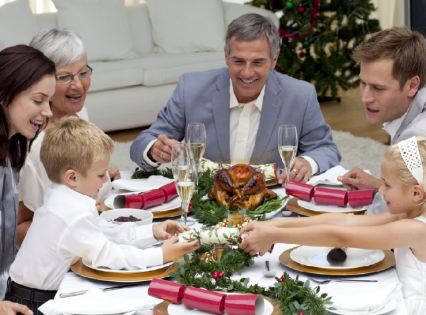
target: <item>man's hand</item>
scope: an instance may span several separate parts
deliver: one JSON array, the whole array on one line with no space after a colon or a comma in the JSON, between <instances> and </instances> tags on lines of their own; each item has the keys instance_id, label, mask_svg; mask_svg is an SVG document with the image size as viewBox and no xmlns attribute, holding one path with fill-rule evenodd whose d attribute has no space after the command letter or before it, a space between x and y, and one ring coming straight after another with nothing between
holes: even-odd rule
<instances>
[{"instance_id":1,"label":"man's hand","mask_svg":"<svg viewBox=\"0 0 426 315\"><path fill-rule=\"evenodd\" d=\"M163 222L156 224L153 225L153 233L154 237L158 240L166 240L172 237L173 235L181 233L185 231L190 230L190 228L186 226L179 222L171 220L167 220Z\"/></svg>"},{"instance_id":2,"label":"man's hand","mask_svg":"<svg viewBox=\"0 0 426 315\"><path fill-rule=\"evenodd\" d=\"M289 176L289 180L294 180L302 183L306 183L309 179L312 173L312 169L311 166L308 161L302 158L300 158L296 157L291 168ZM287 176L286 171L282 170L284 171L278 176L278 181L284 188L287 178Z\"/></svg>"},{"instance_id":3,"label":"man's hand","mask_svg":"<svg viewBox=\"0 0 426 315\"><path fill-rule=\"evenodd\" d=\"M379 189L383 181L374 177L365 172L359 168L355 167L343 176L339 176L337 179L342 182L343 186L350 191L354 190L375 189Z\"/></svg>"},{"instance_id":4,"label":"man's hand","mask_svg":"<svg viewBox=\"0 0 426 315\"><path fill-rule=\"evenodd\" d=\"M33 315L34 313L27 306L15 303L8 301L0 301L0 314L5 315L14 315L20 313L21 313L25 315Z\"/></svg>"},{"instance_id":5,"label":"man's hand","mask_svg":"<svg viewBox=\"0 0 426 315\"><path fill-rule=\"evenodd\" d=\"M179 259L186 254L191 253L200 248L198 240L188 243L178 243L178 238L179 237L175 236L165 242L162 246L163 258L163 264L171 261L175 261Z\"/></svg>"},{"instance_id":6,"label":"man's hand","mask_svg":"<svg viewBox=\"0 0 426 315\"><path fill-rule=\"evenodd\" d=\"M108 172L110 177L111 182L115 180L121 179L121 175L119 169L120 168L108 168Z\"/></svg>"},{"instance_id":7,"label":"man's hand","mask_svg":"<svg viewBox=\"0 0 426 315\"><path fill-rule=\"evenodd\" d=\"M172 145L176 143L179 143L179 141L173 139L169 139L166 135L159 135L156 142L155 141L148 153L148 157L153 161L156 161L162 163L169 163L171 160L171 153Z\"/></svg>"},{"instance_id":8,"label":"man's hand","mask_svg":"<svg viewBox=\"0 0 426 315\"><path fill-rule=\"evenodd\" d=\"M241 231L242 234L245 231L250 231L249 235L245 237L244 241L239 245L239 249L243 250L253 256L258 252L261 257L269 250L274 242L274 233L271 232L271 227L261 222L249 222Z\"/></svg>"}]
</instances>

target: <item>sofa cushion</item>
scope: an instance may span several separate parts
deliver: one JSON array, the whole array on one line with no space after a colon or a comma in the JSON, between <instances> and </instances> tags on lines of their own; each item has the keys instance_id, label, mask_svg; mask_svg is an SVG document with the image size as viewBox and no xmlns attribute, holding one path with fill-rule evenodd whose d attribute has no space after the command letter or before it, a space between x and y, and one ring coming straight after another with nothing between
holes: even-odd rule
<instances>
[{"instance_id":1,"label":"sofa cushion","mask_svg":"<svg viewBox=\"0 0 426 315\"><path fill-rule=\"evenodd\" d=\"M67 28L76 31L81 37L86 47L88 59L89 61L104 60L113 60L126 58L133 55L133 46L128 18L125 6L123 0L52 0L58 10L57 14L58 26L61 28Z\"/></svg>"},{"instance_id":2,"label":"sofa cushion","mask_svg":"<svg viewBox=\"0 0 426 315\"><path fill-rule=\"evenodd\" d=\"M151 23L149 18L148 9L146 3L140 3L126 6L128 16L130 24L131 32L133 43L135 53L140 54L145 53L149 53L153 52L154 46L152 35L152 30Z\"/></svg>"},{"instance_id":3,"label":"sofa cushion","mask_svg":"<svg viewBox=\"0 0 426 315\"><path fill-rule=\"evenodd\" d=\"M3 42L6 47L13 46L19 44L27 44L31 41L32 37L40 31L38 24L30 9L28 0L16 0L16 1L8 3L0 7L0 41Z\"/></svg>"},{"instance_id":4,"label":"sofa cushion","mask_svg":"<svg viewBox=\"0 0 426 315\"><path fill-rule=\"evenodd\" d=\"M223 15L222 0L182 0L178 1L174 0L146 0L153 29L153 38L154 42L159 48L161 52L174 53L193 52L218 51L223 49L225 33L225 24Z\"/></svg>"}]
</instances>

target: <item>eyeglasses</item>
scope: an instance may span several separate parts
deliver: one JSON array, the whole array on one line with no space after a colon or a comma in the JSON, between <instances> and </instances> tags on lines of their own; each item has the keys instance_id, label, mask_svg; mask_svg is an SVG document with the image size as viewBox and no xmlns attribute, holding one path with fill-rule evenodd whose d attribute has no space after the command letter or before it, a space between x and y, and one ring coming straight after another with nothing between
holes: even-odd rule
<instances>
[{"instance_id":1,"label":"eyeglasses","mask_svg":"<svg viewBox=\"0 0 426 315\"><path fill-rule=\"evenodd\" d=\"M56 77L57 82L61 84L65 84L69 83L73 81L75 75L77 75L80 80L84 80L89 78L91 75L93 71L93 69L89 66L87 66L87 69L76 74L69 74L57 76Z\"/></svg>"}]
</instances>

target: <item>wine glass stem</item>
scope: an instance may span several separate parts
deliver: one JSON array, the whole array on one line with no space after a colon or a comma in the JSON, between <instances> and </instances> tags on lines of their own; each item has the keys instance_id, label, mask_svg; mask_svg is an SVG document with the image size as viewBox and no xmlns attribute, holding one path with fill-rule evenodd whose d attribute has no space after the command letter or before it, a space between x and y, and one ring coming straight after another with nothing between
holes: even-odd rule
<instances>
[{"instance_id":1,"label":"wine glass stem","mask_svg":"<svg viewBox=\"0 0 426 315\"><path fill-rule=\"evenodd\" d=\"M286 179L285 187L286 187L289 181L290 168L288 166L286 169L287 178Z\"/></svg>"},{"instance_id":2,"label":"wine glass stem","mask_svg":"<svg viewBox=\"0 0 426 315\"><path fill-rule=\"evenodd\" d=\"M188 213L189 203L182 203L182 214L181 216L183 221L186 226L187 224L187 217Z\"/></svg>"},{"instance_id":3,"label":"wine glass stem","mask_svg":"<svg viewBox=\"0 0 426 315\"><path fill-rule=\"evenodd\" d=\"M198 162L194 162L194 166L196 174L195 183L196 188L198 185L198 176L199 164L199 160Z\"/></svg>"}]
</instances>

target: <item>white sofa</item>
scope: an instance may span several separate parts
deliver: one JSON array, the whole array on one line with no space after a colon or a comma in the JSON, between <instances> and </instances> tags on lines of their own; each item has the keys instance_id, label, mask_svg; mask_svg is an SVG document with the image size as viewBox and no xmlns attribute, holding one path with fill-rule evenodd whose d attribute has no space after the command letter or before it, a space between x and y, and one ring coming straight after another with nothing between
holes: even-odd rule
<instances>
[{"instance_id":1,"label":"white sofa","mask_svg":"<svg viewBox=\"0 0 426 315\"><path fill-rule=\"evenodd\" d=\"M88 55L89 64L93 69L92 81L85 105L88 111L90 120L103 130L108 131L148 126L154 122L158 113L166 104L177 84L180 75L187 72L202 71L226 66L223 48L218 51L175 53L163 53L155 46L153 38L153 28L147 3L126 6L127 17L129 21L134 54L129 58L119 60L91 61ZM255 12L270 17L278 27L279 21L272 12L255 7L233 3L223 2L223 14L226 26L233 20L244 13ZM38 25L41 30L60 27L58 23L58 13L34 14Z\"/></svg>"}]
</instances>

